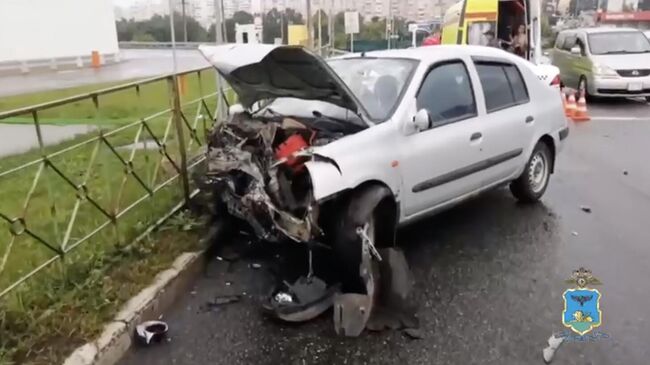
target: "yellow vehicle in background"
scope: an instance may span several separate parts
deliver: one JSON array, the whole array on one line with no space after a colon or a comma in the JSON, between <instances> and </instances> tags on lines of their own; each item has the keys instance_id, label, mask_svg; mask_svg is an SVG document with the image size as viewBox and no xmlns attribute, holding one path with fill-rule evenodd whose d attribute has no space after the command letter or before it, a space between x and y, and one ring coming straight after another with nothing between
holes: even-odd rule
<instances>
[{"instance_id":1,"label":"yellow vehicle in background","mask_svg":"<svg viewBox=\"0 0 650 365\"><path fill-rule=\"evenodd\" d=\"M527 47L523 56L537 66L535 70L539 78L551 85L559 87L560 83L559 71L557 67L550 65L550 61L543 57L541 46L541 27L540 23L541 11L541 0L461 0L449 8L443 18L441 44L479 45L487 46L490 38L485 34L491 32L504 49L508 49L516 30L522 25L526 27Z\"/></svg>"}]
</instances>

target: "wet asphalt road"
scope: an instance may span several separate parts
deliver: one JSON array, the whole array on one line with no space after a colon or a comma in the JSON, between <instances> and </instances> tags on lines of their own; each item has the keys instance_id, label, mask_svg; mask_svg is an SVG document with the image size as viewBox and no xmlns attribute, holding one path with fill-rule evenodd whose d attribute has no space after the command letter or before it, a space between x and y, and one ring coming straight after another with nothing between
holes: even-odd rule
<instances>
[{"instance_id":1,"label":"wet asphalt road","mask_svg":"<svg viewBox=\"0 0 650 365\"><path fill-rule=\"evenodd\" d=\"M173 72L172 50L151 50L123 49L119 51L123 60L119 63L106 65L99 69L87 68L55 71L37 72L21 75L6 76L0 77L0 97L14 95L67 88L91 84L122 81L155 76ZM201 55L198 50L177 50L177 71L183 71L210 66Z\"/></svg>"},{"instance_id":2,"label":"wet asphalt road","mask_svg":"<svg viewBox=\"0 0 650 365\"><path fill-rule=\"evenodd\" d=\"M120 364L480 364L542 364L542 349L551 333L561 330L562 294L567 287L564 281L579 266L590 268L601 281L603 324L599 329L611 338L591 343L565 342L557 352L553 364L648 364L650 357L650 283L650 162L650 143L650 106L632 102L614 102L592 106L593 122L572 125L568 144L560 157L548 191L538 206L517 205L507 189L497 190L437 216L401 230L398 239L404 248L413 273L419 305L419 316L425 336L422 340L410 340L400 332L365 333L359 338L338 338L334 334L330 312L314 321L301 325L278 324L260 314L259 301L266 292L267 272L248 268L249 259L231 264L214 260L192 293L188 293L164 319L170 324L170 341L148 348L139 348L128 354ZM216 296L244 293L243 301L210 311L204 305ZM606 119L609 114L637 119ZM580 205L590 205L593 213L582 212Z\"/></svg>"}]
</instances>

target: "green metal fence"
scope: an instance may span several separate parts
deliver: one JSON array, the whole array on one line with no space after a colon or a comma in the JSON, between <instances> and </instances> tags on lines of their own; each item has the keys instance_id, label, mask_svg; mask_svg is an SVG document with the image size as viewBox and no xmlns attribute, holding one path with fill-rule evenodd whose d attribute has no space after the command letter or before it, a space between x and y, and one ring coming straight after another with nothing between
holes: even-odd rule
<instances>
[{"instance_id":1,"label":"green metal fence","mask_svg":"<svg viewBox=\"0 0 650 365\"><path fill-rule=\"evenodd\" d=\"M205 137L213 122L217 101L216 76L213 69L207 68L143 80L42 104L0 113L0 123L8 121L31 125L38 145L34 150L17 155L0 158L0 298L20 289L23 283L37 275L46 286L48 275L62 275L67 265L92 258L116 245L127 245L146 234L190 199L196 191L189 178L190 172L204 160ZM49 123L64 123L69 120L83 119L91 131L55 145L48 145L46 135L52 128Z\"/></svg>"}]
</instances>

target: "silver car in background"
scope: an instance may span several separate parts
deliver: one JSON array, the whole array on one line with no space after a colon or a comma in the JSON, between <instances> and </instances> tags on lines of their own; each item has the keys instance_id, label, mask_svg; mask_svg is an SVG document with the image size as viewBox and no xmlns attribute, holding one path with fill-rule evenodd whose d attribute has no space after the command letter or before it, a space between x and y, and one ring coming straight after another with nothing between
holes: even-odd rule
<instances>
[{"instance_id":1,"label":"silver car in background","mask_svg":"<svg viewBox=\"0 0 650 365\"><path fill-rule=\"evenodd\" d=\"M552 63L560 69L561 78L564 85L584 91L586 96L609 97L626 97L641 96L650 101L650 41L640 30L628 28L586 28L562 31L558 34L552 54Z\"/></svg>"}]
</instances>

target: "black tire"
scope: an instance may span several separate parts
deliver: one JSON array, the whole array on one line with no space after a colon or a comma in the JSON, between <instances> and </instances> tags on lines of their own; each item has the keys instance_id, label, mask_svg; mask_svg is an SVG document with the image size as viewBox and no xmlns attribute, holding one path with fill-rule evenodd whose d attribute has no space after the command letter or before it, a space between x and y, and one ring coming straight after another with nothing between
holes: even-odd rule
<instances>
[{"instance_id":1,"label":"black tire","mask_svg":"<svg viewBox=\"0 0 650 365\"><path fill-rule=\"evenodd\" d=\"M540 141L535 147L522 173L517 179L510 183L510 189L515 198L522 203L537 203L547 188L550 177L553 162L551 153L547 145ZM537 170L542 168L542 172ZM542 174L541 178L538 174Z\"/></svg>"},{"instance_id":2,"label":"black tire","mask_svg":"<svg viewBox=\"0 0 650 365\"><path fill-rule=\"evenodd\" d=\"M646 102L650 103L650 96L646 96L645 98Z\"/></svg>"}]
</instances>

